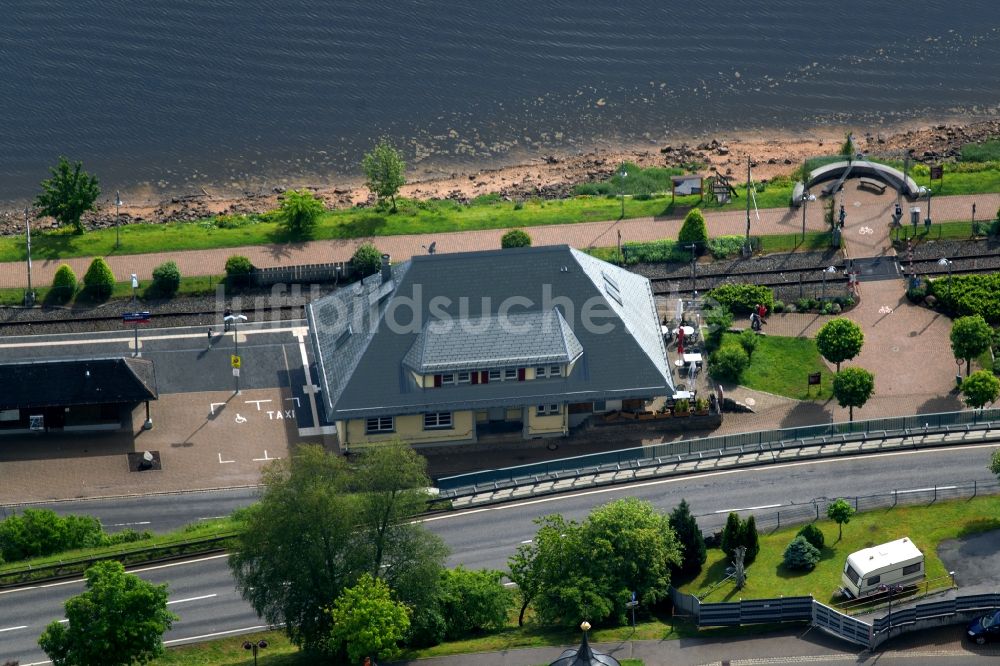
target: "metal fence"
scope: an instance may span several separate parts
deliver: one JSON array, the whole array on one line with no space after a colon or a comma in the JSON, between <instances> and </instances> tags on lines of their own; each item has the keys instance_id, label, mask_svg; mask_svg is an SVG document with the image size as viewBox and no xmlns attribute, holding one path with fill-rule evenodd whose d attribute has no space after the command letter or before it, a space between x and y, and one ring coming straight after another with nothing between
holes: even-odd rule
<instances>
[{"instance_id":1,"label":"metal fence","mask_svg":"<svg viewBox=\"0 0 1000 666\"><path fill-rule=\"evenodd\" d=\"M267 268L254 268L250 274L250 282L256 286L270 286L281 283L296 283L350 281L354 273L353 265L349 262L337 262L332 263L271 267Z\"/></svg>"},{"instance_id":2,"label":"metal fence","mask_svg":"<svg viewBox=\"0 0 1000 666\"><path fill-rule=\"evenodd\" d=\"M799 597L786 597L774 599L755 599L721 603L700 603L698 618L698 626L729 626L778 622L804 621L812 619L812 609L813 599L810 595Z\"/></svg>"},{"instance_id":3,"label":"metal fence","mask_svg":"<svg viewBox=\"0 0 1000 666\"><path fill-rule=\"evenodd\" d=\"M953 432L957 429L988 429L995 424L1000 425L1000 409L987 409L881 418L862 421L832 423L685 440L566 458L555 460L439 478L435 483L443 498L454 498L476 494L483 489L510 487L547 480L570 478L623 468L632 468L669 462L673 459L697 454L722 455L733 452L772 451L818 443L844 443L871 439Z\"/></svg>"},{"instance_id":4,"label":"metal fence","mask_svg":"<svg viewBox=\"0 0 1000 666\"><path fill-rule=\"evenodd\" d=\"M893 507L897 505L908 505L927 504L950 499L967 499L981 495L991 495L1000 494L1000 482L995 479L954 484L945 484L913 489L895 489L863 496L843 496L859 511L868 511ZM820 497L801 503L791 503L772 510L750 510L737 512L746 516L753 515L759 531L770 531L779 529L784 526L809 522L826 517L827 506L838 498ZM695 515L702 532L712 534L723 529L727 516L726 512Z\"/></svg>"},{"instance_id":5,"label":"metal fence","mask_svg":"<svg viewBox=\"0 0 1000 666\"><path fill-rule=\"evenodd\" d=\"M872 625L861 620L839 612L819 602L814 601L812 605L812 616L811 621L812 625L823 629L850 642L867 647L871 644L872 630Z\"/></svg>"},{"instance_id":6,"label":"metal fence","mask_svg":"<svg viewBox=\"0 0 1000 666\"><path fill-rule=\"evenodd\" d=\"M1000 608L1000 593L989 593L985 594L960 596L950 599L933 602L918 604L914 606L893 611L882 617L874 619L872 623L873 633L880 634L896 627L915 623L933 618L939 618L964 613L980 613Z\"/></svg>"}]
</instances>

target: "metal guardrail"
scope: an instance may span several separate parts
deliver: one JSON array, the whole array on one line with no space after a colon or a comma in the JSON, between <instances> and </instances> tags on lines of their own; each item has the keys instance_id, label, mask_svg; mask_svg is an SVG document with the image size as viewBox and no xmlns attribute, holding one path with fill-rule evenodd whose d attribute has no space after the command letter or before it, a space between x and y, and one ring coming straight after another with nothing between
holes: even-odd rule
<instances>
[{"instance_id":1,"label":"metal guardrail","mask_svg":"<svg viewBox=\"0 0 1000 666\"><path fill-rule=\"evenodd\" d=\"M120 549L93 556L68 559L53 563L38 566L30 565L0 570L0 587L11 586L44 579L50 580L81 573L94 564L101 561L116 560L124 564L165 560L181 556L188 556L195 552L200 553L216 552L224 550L222 544L235 536L235 533L224 533L207 537L174 541L142 548Z\"/></svg>"},{"instance_id":2,"label":"metal guardrail","mask_svg":"<svg viewBox=\"0 0 1000 666\"><path fill-rule=\"evenodd\" d=\"M676 462L723 456L736 453L765 453L816 445L837 444L920 435L945 434L1000 428L1000 409L989 409L925 414L762 431L677 441L572 457L556 460L439 478L436 483L441 499L458 499L488 492L630 469L634 470Z\"/></svg>"}]
</instances>

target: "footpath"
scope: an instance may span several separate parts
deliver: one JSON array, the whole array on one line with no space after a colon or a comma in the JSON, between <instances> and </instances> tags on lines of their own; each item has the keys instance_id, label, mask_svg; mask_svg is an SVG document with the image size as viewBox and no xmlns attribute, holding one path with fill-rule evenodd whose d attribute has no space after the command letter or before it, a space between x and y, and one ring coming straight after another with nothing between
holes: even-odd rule
<instances>
[{"instance_id":1,"label":"footpath","mask_svg":"<svg viewBox=\"0 0 1000 666\"><path fill-rule=\"evenodd\" d=\"M174 260L183 276L222 275L226 259L234 254L246 256L259 268L345 261L349 260L360 243L371 242L397 262L425 252L433 241L437 252L446 253L499 248L501 238L507 228L476 231L369 237L361 238L132 255L112 255L105 257L117 279L126 280L133 272L143 279L151 278L153 268L168 260ZM622 242L637 242L676 238L683 220L682 216L665 218L647 217L620 220L526 227L534 245L569 244L578 248L609 247L617 245L620 232ZM896 199L890 192L879 195L857 189L849 180L836 200L844 203L847 219L845 234L849 256L866 257L884 253L889 221ZM942 221L969 220L973 202L977 207L977 219L989 220L1000 206L1000 193L941 197L932 201L933 219ZM780 208L751 211L751 235L761 235L801 233L803 215L800 209ZM711 236L744 235L746 231L746 211L706 212L706 220ZM36 257L32 263L34 285L49 285L59 264L68 263L79 276L87 270L91 257L65 259ZM0 288L23 288L27 286L27 262L2 262L0 266ZM805 224L807 231L822 231L826 229L821 201L807 205ZM926 200L919 204L924 215Z\"/></svg>"}]
</instances>

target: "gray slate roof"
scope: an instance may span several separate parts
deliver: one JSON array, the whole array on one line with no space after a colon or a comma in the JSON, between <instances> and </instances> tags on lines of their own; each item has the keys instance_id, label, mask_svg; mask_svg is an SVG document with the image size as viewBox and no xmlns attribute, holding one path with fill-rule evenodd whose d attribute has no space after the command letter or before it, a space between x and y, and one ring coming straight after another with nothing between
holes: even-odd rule
<instances>
[{"instance_id":1,"label":"gray slate roof","mask_svg":"<svg viewBox=\"0 0 1000 666\"><path fill-rule=\"evenodd\" d=\"M391 267L392 279L383 285L379 273L316 301L308 307L310 333L318 362L325 407L331 420L426 412L657 396L673 389L649 280L563 245L542 247L418 256ZM463 352L482 369L552 349L578 361L570 377L421 389L416 386L408 367L459 367ZM530 325L522 343L514 337L489 342L485 336L467 335L457 324L450 333L428 333L431 324L450 318L493 326L498 314L508 311L511 322L521 316ZM546 321L552 322L558 311L559 333L540 334ZM564 350L556 350L561 337Z\"/></svg>"},{"instance_id":2,"label":"gray slate roof","mask_svg":"<svg viewBox=\"0 0 1000 666\"><path fill-rule=\"evenodd\" d=\"M63 360L37 360L0 364L0 409L34 408L98 404L130 404L158 398L154 367L151 360L125 357Z\"/></svg>"},{"instance_id":3,"label":"gray slate roof","mask_svg":"<svg viewBox=\"0 0 1000 666\"><path fill-rule=\"evenodd\" d=\"M407 367L421 374L431 374L461 370L484 370L508 367L525 367L555 363L569 364L583 353L582 346L559 311L553 309L528 313L478 316L462 320L438 319L428 323L417 337L403 361Z\"/></svg>"}]
</instances>

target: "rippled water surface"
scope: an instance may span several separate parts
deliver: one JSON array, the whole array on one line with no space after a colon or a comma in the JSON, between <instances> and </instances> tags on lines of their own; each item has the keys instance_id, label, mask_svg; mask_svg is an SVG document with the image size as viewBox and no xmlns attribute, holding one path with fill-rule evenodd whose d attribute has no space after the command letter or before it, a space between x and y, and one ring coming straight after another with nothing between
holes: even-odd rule
<instances>
[{"instance_id":1,"label":"rippled water surface","mask_svg":"<svg viewBox=\"0 0 1000 666\"><path fill-rule=\"evenodd\" d=\"M330 0L326 2L237 0L3 0L0 9L0 200L29 197L58 154L81 160L109 188L148 185L151 190L183 189L210 182L252 189L281 182L282 177L327 179L355 171L360 154L379 134L392 136L415 165L426 159L490 162L526 150L581 148L611 140L658 139L677 133L760 127L792 127L827 122L879 123L935 115L995 113L1000 100L1000 4L995 0L889 3L849 0L824 5L787 0L681 3L674 0L565 1Z\"/></svg>"}]
</instances>

